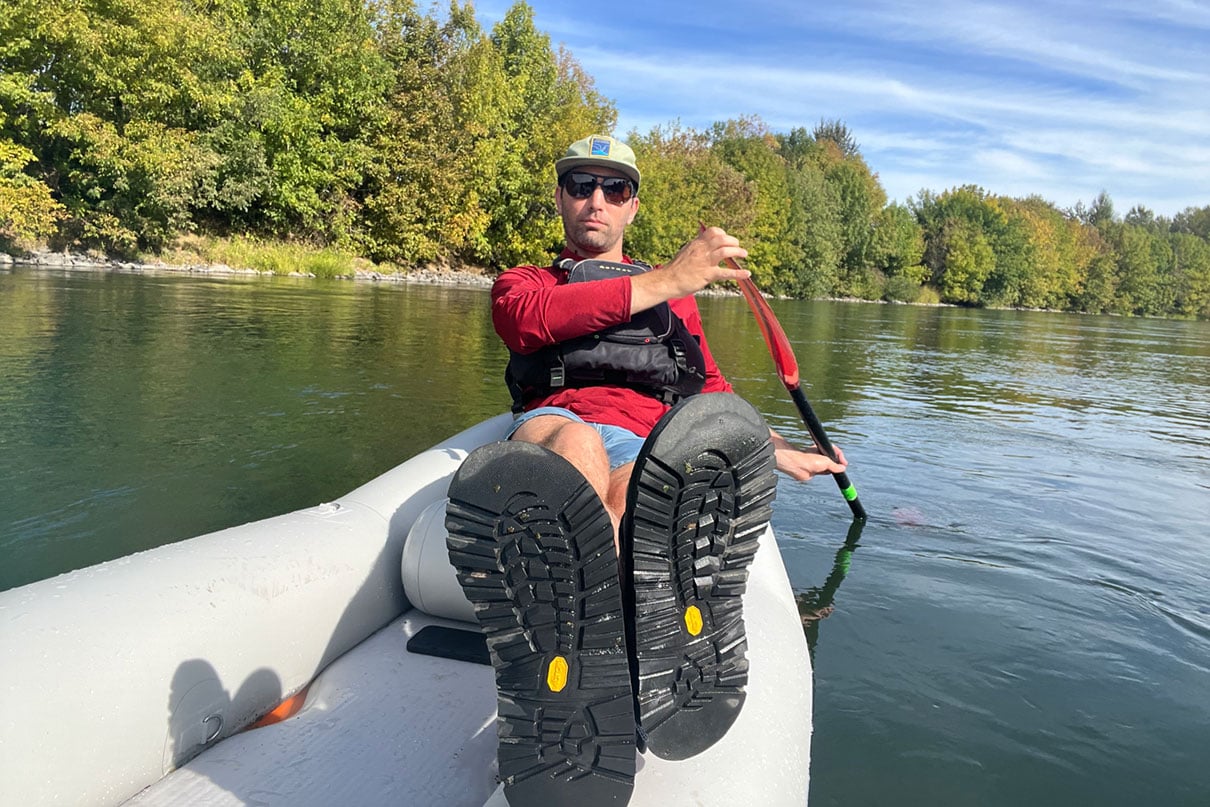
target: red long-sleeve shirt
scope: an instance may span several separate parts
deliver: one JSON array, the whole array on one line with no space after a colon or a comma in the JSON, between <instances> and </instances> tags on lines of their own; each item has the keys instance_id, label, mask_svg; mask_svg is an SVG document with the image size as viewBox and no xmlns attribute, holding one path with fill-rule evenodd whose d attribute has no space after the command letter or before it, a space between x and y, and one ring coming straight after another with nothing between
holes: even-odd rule
<instances>
[{"instance_id":1,"label":"red long-sleeve shirt","mask_svg":"<svg viewBox=\"0 0 1210 807\"><path fill-rule=\"evenodd\" d=\"M493 286L491 294L493 324L499 336L511 350L525 355L543 347L598 331L630 320L631 280L628 276L568 285L566 271L552 267L520 266L502 273ZM526 404L527 410L542 406L557 406L567 408L587 421L623 427L645 437L670 407L652 395L627 387L601 385L581 388L566 388ZM670 308L699 340L705 361L706 379L703 392L731 392L732 388L718 368L711 354L704 334L699 310L693 296L669 300ZM560 256L580 259L569 250Z\"/></svg>"}]
</instances>

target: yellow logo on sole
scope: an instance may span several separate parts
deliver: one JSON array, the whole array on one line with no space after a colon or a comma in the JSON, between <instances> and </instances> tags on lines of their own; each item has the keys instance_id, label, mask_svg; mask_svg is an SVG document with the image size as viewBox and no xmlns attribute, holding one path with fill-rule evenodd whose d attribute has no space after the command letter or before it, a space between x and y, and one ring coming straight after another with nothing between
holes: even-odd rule
<instances>
[{"instance_id":1,"label":"yellow logo on sole","mask_svg":"<svg viewBox=\"0 0 1210 807\"><path fill-rule=\"evenodd\" d=\"M548 688L553 692L559 692L567 685L568 665L565 659L560 656L556 656L550 663L548 667L547 682Z\"/></svg>"},{"instance_id":2,"label":"yellow logo on sole","mask_svg":"<svg viewBox=\"0 0 1210 807\"><path fill-rule=\"evenodd\" d=\"M701 613L697 606L691 605L685 610L684 619L687 629L691 635L696 636L700 634L703 628L703 621Z\"/></svg>"}]
</instances>

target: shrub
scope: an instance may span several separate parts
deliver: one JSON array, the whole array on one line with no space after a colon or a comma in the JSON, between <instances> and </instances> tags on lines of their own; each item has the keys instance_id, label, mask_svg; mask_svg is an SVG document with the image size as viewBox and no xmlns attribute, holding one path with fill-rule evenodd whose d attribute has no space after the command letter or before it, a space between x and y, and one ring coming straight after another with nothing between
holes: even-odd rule
<instances>
[{"instance_id":1,"label":"shrub","mask_svg":"<svg viewBox=\"0 0 1210 807\"><path fill-rule=\"evenodd\" d=\"M63 212L63 206L53 198L50 188L42 182L24 173L24 169L34 160L33 152L8 140L0 140L0 249L9 249L31 245L52 235Z\"/></svg>"}]
</instances>

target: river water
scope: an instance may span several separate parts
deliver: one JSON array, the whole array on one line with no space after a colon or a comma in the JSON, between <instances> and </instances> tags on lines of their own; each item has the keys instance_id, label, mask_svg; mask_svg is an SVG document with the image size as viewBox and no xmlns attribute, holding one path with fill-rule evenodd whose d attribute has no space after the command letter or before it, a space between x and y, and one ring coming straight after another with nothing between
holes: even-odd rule
<instances>
[{"instance_id":1,"label":"river water","mask_svg":"<svg viewBox=\"0 0 1210 807\"><path fill-rule=\"evenodd\" d=\"M774 521L814 658L816 720L812 765L812 805L1210 805L1210 323L861 304L773 301L802 364L805 392L851 462L850 473L872 518L859 536L851 532L848 509L828 478L801 485L782 478ZM508 407L501 377L505 355L491 331L484 290L309 280L51 272L20 267L0 272L0 590L146 548L335 498L434 442ZM703 298L701 305L714 356L737 388L787 437L806 439L749 314L739 298Z\"/></svg>"}]
</instances>

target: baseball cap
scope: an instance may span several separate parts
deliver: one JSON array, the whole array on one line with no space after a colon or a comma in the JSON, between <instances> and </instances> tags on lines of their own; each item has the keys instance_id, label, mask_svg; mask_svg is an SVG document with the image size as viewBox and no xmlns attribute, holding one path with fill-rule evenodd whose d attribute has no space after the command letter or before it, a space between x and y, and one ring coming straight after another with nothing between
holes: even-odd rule
<instances>
[{"instance_id":1,"label":"baseball cap","mask_svg":"<svg viewBox=\"0 0 1210 807\"><path fill-rule=\"evenodd\" d=\"M567 172L575 168L585 166L598 166L616 169L634 181L636 188L640 183L640 173L637 167L633 150L625 144L611 137L602 135L591 135L572 144L564 156L555 163L556 176L561 177Z\"/></svg>"}]
</instances>

